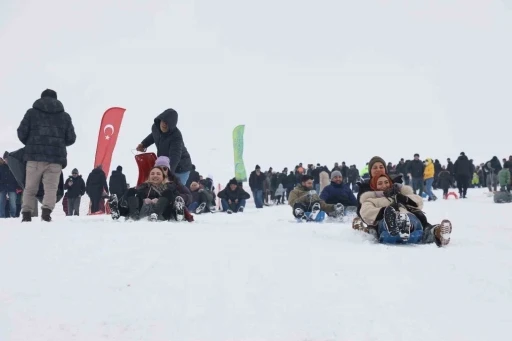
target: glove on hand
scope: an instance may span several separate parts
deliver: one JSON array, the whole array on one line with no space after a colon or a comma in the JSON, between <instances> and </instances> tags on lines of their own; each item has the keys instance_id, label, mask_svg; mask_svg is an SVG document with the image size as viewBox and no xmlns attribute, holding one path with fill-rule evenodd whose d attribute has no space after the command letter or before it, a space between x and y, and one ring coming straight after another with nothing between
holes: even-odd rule
<instances>
[{"instance_id":1,"label":"glove on hand","mask_svg":"<svg viewBox=\"0 0 512 341\"><path fill-rule=\"evenodd\" d=\"M397 201L402 204L405 205L407 205L409 200L410 200L409 197L406 196L400 193L398 193L396 197Z\"/></svg>"},{"instance_id":2,"label":"glove on hand","mask_svg":"<svg viewBox=\"0 0 512 341\"><path fill-rule=\"evenodd\" d=\"M384 196L388 198L392 197L396 195L400 194L401 186L400 184L393 184L393 186L383 192Z\"/></svg>"}]
</instances>

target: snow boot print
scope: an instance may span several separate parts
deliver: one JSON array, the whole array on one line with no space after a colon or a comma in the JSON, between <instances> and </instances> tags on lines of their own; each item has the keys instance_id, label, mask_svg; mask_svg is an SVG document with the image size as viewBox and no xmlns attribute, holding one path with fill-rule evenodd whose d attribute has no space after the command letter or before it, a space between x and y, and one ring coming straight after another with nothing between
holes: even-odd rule
<instances>
[{"instance_id":1,"label":"snow boot print","mask_svg":"<svg viewBox=\"0 0 512 341\"><path fill-rule=\"evenodd\" d=\"M179 221L179 222L184 220L185 214L185 203L182 197L178 196L179 197L176 197L174 205L176 214L176 220Z\"/></svg>"},{"instance_id":2,"label":"snow boot print","mask_svg":"<svg viewBox=\"0 0 512 341\"><path fill-rule=\"evenodd\" d=\"M118 199L116 194L112 194L114 195L111 195L108 201L109 206L111 211L111 216L113 220L115 220L119 219L120 215L119 210L119 206Z\"/></svg>"},{"instance_id":3,"label":"snow boot print","mask_svg":"<svg viewBox=\"0 0 512 341\"><path fill-rule=\"evenodd\" d=\"M393 236L399 235L400 232L399 227L397 223L397 212L393 207L389 206L385 208L384 213L384 218L385 226L389 233Z\"/></svg>"}]
</instances>

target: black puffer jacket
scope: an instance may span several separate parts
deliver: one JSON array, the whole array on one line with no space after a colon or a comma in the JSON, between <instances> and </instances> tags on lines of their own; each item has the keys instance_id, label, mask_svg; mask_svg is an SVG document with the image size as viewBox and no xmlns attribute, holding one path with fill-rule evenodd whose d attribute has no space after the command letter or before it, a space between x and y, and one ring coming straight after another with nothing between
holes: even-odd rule
<instances>
[{"instance_id":1,"label":"black puffer jacket","mask_svg":"<svg viewBox=\"0 0 512 341\"><path fill-rule=\"evenodd\" d=\"M109 193L109 190L106 179L106 176L103 170L99 166L93 170L89 175L86 182L86 191L89 196L97 196L102 194L104 190Z\"/></svg>"},{"instance_id":2,"label":"black puffer jacket","mask_svg":"<svg viewBox=\"0 0 512 341\"><path fill-rule=\"evenodd\" d=\"M29 161L46 162L60 164L64 169L67 165L67 152L66 147L70 146L75 143L76 136L70 115L64 111L64 107L60 101L56 99L48 97L44 97L35 101L32 108L27 111L17 131L19 140L25 145L23 161Z\"/></svg>"},{"instance_id":3,"label":"black puffer jacket","mask_svg":"<svg viewBox=\"0 0 512 341\"><path fill-rule=\"evenodd\" d=\"M81 175L80 175L75 178L72 176L68 177L68 178L65 183L64 187L67 191L66 193L68 198L72 199L85 194L86 190L86 186L84 181Z\"/></svg>"},{"instance_id":4,"label":"black puffer jacket","mask_svg":"<svg viewBox=\"0 0 512 341\"><path fill-rule=\"evenodd\" d=\"M229 200L233 201L238 200L246 200L250 198L250 196L245 190L240 187L237 187L233 192L231 189L229 185L230 184L228 184L225 189L221 191L218 193L218 197L225 200Z\"/></svg>"},{"instance_id":5,"label":"black puffer jacket","mask_svg":"<svg viewBox=\"0 0 512 341\"><path fill-rule=\"evenodd\" d=\"M455 176L464 176L469 177L472 175L470 162L467 156L461 154L455 162L453 171Z\"/></svg>"},{"instance_id":6,"label":"black puffer jacket","mask_svg":"<svg viewBox=\"0 0 512 341\"><path fill-rule=\"evenodd\" d=\"M177 127L178 117L178 113L172 109L168 109L156 117L152 126L152 132L140 143L146 148L155 143L157 150L157 156L166 156L170 158L170 164L172 172L177 173L187 172L192 170L192 163L190 155L185 146L181 132ZM169 128L168 132L164 133L160 130L160 121L166 122Z\"/></svg>"}]
</instances>

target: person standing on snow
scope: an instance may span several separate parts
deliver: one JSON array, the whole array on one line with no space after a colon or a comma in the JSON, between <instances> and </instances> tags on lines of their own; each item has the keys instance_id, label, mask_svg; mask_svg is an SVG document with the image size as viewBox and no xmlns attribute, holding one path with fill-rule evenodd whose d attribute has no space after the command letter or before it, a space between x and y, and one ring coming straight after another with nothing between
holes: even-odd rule
<instances>
[{"instance_id":1,"label":"person standing on snow","mask_svg":"<svg viewBox=\"0 0 512 341\"><path fill-rule=\"evenodd\" d=\"M90 198L91 204L91 213L96 213L100 211L100 203L102 199L104 192L109 192L109 190L106 179L106 176L102 168L102 165L98 165L89 175L86 182L86 192Z\"/></svg>"},{"instance_id":2,"label":"person standing on snow","mask_svg":"<svg viewBox=\"0 0 512 341\"><path fill-rule=\"evenodd\" d=\"M22 207L22 222L30 222L32 213L36 208L34 206L41 181L44 187L44 197L42 203L42 220L47 222L51 221L51 213L54 209L57 199L57 192L62 171L67 165L67 152L66 148L74 144L76 140L76 135L70 115L65 112L63 105L57 98L57 94L54 90L46 89L41 93L41 98L35 101L31 109L27 111L17 131L19 140L25 145L23 161L27 162L26 167L26 176Z\"/></svg>"},{"instance_id":3,"label":"person standing on snow","mask_svg":"<svg viewBox=\"0 0 512 341\"><path fill-rule=\"evenodd\" d=\"M192 163L190 155L185 146L181 132L177 127L178 119L178 113L172 109L168 109L156 117L152 126L151 133L137 146L136 150L143 153L150 145L155 144L157 149L157 157L166 156L171 160L170 167L171 172L179 179L182 184L186 184L192 169Z\"/></svg>"},{"instance_id":4,"label":"person standing on snow","mask_svg":"<svg viewBox=\"0 0 512 341\"><path fill-rule=\"evenodd\" d=\"M68 216L79 216L79 212L81 200L81 197L85 194L86 190L86 186L84 181L76 168L72 170L72 174L66 181L64 187L67 191L68 206L67 213Z\"/></svg>"}]
</instances>

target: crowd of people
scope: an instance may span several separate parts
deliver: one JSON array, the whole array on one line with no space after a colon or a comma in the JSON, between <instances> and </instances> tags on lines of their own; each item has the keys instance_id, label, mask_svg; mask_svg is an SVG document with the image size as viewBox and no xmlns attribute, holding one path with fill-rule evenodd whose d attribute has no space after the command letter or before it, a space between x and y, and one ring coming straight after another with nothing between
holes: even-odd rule
<instances>
[{"instance_id":1,"label":"crowd of people","mask_svg":"<svg viewBox=\"0 0 512 341\"><path fill-rule=\"evenodd\" d=\"M358 216L353 219L353 228L374 234L382 243L435 243L439 246L447 245L452 227L448 219L432 226L422 212L424 197L431 201L437 200L432 189L442 188L445 199L450 187L457 187L461 198L467 198L468 187L487 187L490 192L502 191L510 193L512 156L501 163L496 156L477 166L462 151L454 163L449 158L446 165L430 158L420 159L420 154L415 154L412 160L401 159L397 164L387 163L380 157L374 157L360 171L356 166L336 163L332 169L325 166L309 164L306 168L300 163L292 170L275 171L271 168L264 172L258 164L251 173L248 182L251 193L246 192L241 182L233 178L221 192L215 193L212 176L203 177L196 170L178 127L178 112L169 108L154 119L150 134L135 147L141 153L155 143L158 157L151 169L147 169L148 178L133 188L128 183L120 165L111 173L109 183L101 165L96 165L85 182L76 167L64 181L62 170L67 167L67 148L75 143L76 136L70 115L66 112L55 91L46 89L26 113L17 131L19 140L25 146L16 152L6 153L0 161L0 217L17 217L21 211L22 222L30 222L37 213L37 201L41 202L41 220L49 222L56 203L62 198L66 215L80 215L81 198L87 193L91 203L90 213L105 212L104 203L107 199L113 219L123 217L134 220L145 218L156 221L177 220L193 221L193 215L217 211L216 200L220 200L220 210L230 214L243 212L247 201L252 195L256 208L287 203L291 206L294 217L299 221L321 221L327 217L337 219L352 211Z\"/></svg>"}]
</instances>

